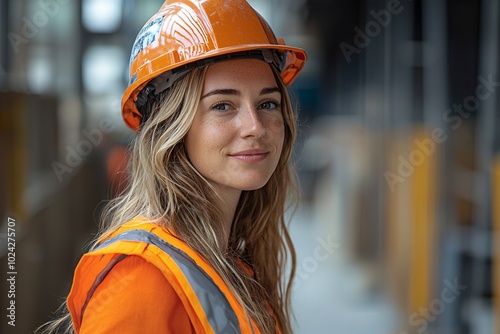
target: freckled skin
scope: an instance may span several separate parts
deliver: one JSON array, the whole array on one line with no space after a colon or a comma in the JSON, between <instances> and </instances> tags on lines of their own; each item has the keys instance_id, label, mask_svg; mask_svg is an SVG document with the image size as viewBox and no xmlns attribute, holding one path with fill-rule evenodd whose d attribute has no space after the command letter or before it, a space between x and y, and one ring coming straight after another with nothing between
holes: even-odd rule
<instances>
[{"instance_id":1,"label":"freckled skin","mask_svg":"<svg viewBox=\"0 0 500 334\"><path fill-rule=\"evenodd\" d=\"M207 71L201 100L192 125L185 138L185 145L189 159L196 169L214 185L220 195L239 196L242 190L253 190L263 187L268 181L276 167L282 150L284 138L284 123L281 108L281 94L277 89L277 84L269 64L254 59L228 61L211 65ZM259 155L256 161L234 158L240 153L251 149L257 149L267 153Z\"/></svg>"}]
</instances>

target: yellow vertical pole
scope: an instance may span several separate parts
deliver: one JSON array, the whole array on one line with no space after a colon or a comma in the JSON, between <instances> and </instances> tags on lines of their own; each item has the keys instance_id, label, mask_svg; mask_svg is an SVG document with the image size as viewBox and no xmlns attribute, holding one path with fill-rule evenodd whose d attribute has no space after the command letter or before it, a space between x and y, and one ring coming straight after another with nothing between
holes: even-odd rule
<instances>
[{"instance_id":1,"label":"yellow vertical pole","mask_svg":"<svg viewBox=\"0 0 500 334\"><path fill-rule=\"evenodd\" d=\"M500 334L500 155L493 160L492 187L492 201L493 233L493 243L494 247L493 262L493 283L494 307L495 331L496 334Z\"/></svg>"},{"instance_id":2,"label":"yellow vertical pole","mask_svg":"<svg viewBox=\"0 0 500 334\"><path fill-rule=\"evenodd\" d=\"M414 172L411 178L411 204L409 212L411 216L412 225L411 234L411 259L409 271L409 304L410 310L415 310L421 307L427 307L432 298L434 273L436 252L436 219L437 183L436 171L437 165L438 144L432 141L431 133L422 129L417 129L410 146L412 148L408 156L408 160L414 168ZM416 145L417 141L421 143L424 142L434 146L434 150L430 153L421 147L423 145Z\"/></svg>"}]
</instances>

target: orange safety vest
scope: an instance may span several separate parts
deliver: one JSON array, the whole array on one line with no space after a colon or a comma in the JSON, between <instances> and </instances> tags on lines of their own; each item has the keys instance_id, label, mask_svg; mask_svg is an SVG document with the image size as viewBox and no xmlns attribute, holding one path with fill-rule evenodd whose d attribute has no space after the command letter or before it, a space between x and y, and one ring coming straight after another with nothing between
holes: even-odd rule
<instances>
[{"instance_id":1,"label":"orange safety vest","mask_svg":"<svg viewBox=\"0 0 500 334\"><path fill-rule=\"evenodd\" d=\"M260 333L253 321L249 321L242 306L236 299L220 276L202 257L185 243L156 225L139 218L137 218L120 227L113 235L94 250L84 255L77 266L73 283L68 299L68 306L76 333L80 331L81 323L86 307L96 289L113 267L126 256L133 255L141 257L159 269L166 279L172 286L185 306L189 318L196 333Z\"/></svg>"}]
</instances>

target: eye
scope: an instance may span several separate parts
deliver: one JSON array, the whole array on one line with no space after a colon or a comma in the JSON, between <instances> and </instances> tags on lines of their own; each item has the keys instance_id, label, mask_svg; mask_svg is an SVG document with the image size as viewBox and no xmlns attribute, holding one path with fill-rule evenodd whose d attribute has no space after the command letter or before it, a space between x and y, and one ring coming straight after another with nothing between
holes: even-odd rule
<instances>
[{"instance_id":1,"label":"eye","mask_svg":"<svg viewBox=\"0 0 500 334\"><path fill-rule=\"evenodd\" d=\"M264 110L273 110L279 108L280 104L276 101L269 101L262 103L259 107L259 109Z\"/></svg>"},{"instance_id":2,"label":"eye","mask_svg":"<svg viewBox=\"0 0 500 334\"><path fill-rule=\"evenodd\" d=\"M228 103L221 102L216 104L211 107L211 110L218 112L221 112L230 110L231 108L230 104Z\"/></svg>"}]
</instances>

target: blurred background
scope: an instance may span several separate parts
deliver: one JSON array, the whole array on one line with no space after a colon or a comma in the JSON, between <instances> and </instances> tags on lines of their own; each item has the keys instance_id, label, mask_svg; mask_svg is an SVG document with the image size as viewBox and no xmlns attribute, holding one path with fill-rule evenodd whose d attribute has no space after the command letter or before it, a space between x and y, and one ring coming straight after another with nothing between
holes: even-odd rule
<instances>
[{"instance_id":1,"label":"blurred background","mask_svg":"<svg viewBox=\"0 0 500 334\"><path fill-rule=\"evenodd\" d=\"M291 229L298 253L298 271L294 290L295 326L297 334L402 334L425 333L448 334L498 334L500 314L500 250L497 242L500 228L500 98L499 41L500 4L498 0L250 0L252 4L288 44L304 47L310 57L303 73L291 88L300 106L301 134L294 153L303 197L296 213L291 218ZM4 314L0 326L0 333L28 333L52 317L69 290L75 265L95 234L103 203L120 191L126 172L127 147L132 133L121 123L120 98L126 86L128 57L136 34L151 15L161 6L162 0L0 0L0 252L2 272L8 273L7 232L15 219L16 239L16 328L10 327ZM7 314L9 288L5 273L0 281L1 309Z\"/></svg>"}]
</instances>

